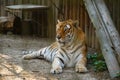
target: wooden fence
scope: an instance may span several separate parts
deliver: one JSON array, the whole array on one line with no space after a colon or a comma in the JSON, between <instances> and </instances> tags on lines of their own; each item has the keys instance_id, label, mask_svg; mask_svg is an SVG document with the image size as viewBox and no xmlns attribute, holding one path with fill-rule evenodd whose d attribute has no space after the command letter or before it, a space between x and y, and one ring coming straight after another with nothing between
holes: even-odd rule
<instances>
[{"instance_id":1,"label":"wooden fence","mask_svg":"<svg viewBox=\"0 0 120 80\"><path fill-rule=\"evenodd\" d=\"M28 4L43 5L50 7L49 8L47 12L47 18L46 18L46 14L44 18L43 15L41 17L41 13L36 14L38 13L33 13L34 16L31 18L36 20L32 20L37 22L34 22L38 24L34 25L35 26L41 27L42 28L47 27L47 30L45 29L46 30L41 32L48 32L44 35L47 35L47 37L52 38L56 37L55 36L55 27L57 19L57 11L53 4L52 5L51 0L4 0L0 0L0 5L1 3L0 8L0 16L12 16L12 15L5 11L5 6L13 5L20 4ZM58 4L59 0L52 0L55 4ZM20 16L23 14L17 14L16 15ZM42 25L40 21L44 21L42 23ZM46 22L45 18L46 19L48 20ZM40 32L39 30L38 35ZM27 16L30 17L32 16ZM43 28L42 30L44 30ZM39 10L38 11L39 13Z\"/></svg>"},{"instance_id":2,"label":"wooden fence","mask_svg":"<svg viewBox=\"0 0 120 80\"><path fill-rule=\"evenodd\" d=\"M87 45L92 48L99 50L100 48L95 32L95 28L94 30L93 25L91 22L91 20L90 20L87 12L84 5L83 0L60 0L59 6L61 10L64 15L65 16L62 16L60 11L58 14L58 18L62 18L62 17L66 20L68 19L79 20L80 26L84 31L86 33L87 41ZM120 4L119 6L120 2L119 0L112 1L114 0L105 0L105 2L111 14L111 16L119 33L120 33Z\"/></svg>"},{"instance_id":3,"label":"wooden fence","mask_svg":"<svg viewBox=\"0 0 120 80\"><path fill-rule=\"evenodd\" d=\"M60 0L60 5L59 3L60 9L61 9L63 14L65 15L63 16L62 16L60 11L58 14L58 18L59 18L63 17L66 21L68 19L79 20L79 26L83 29L86 34L87 41L87 45L92 48L99 49L99 44L95 34L95 29L94 29L92 24L90 20L86 10L84 4L82 0Z\"/></svg>"},{"instance_id":4,"label":"wooden fence","mask_svg":"<svg viewBox=\"0 0 120 80\"><path fill-rule=\"evenodd\" d=\"M86 34L87 38L87 45L92 48L100 50L99 49L99 44L95 33L95 29L94 29L92 24L90 20L87 12L84 5L83 0L0 0L0 11L1 9L0 13L1 17L3 15L8 15L3 8L7 5L20 4L33 4L44 5L49 6L47 19L48 21L47 30L47 34L49 38L54 38L55 36L55 30L56 20L59 19L63 19L64 17L64 20L71 19L75 20L79 20L79 26L83 29ZM119 33L120 33L120 4L119 6L120 2L119 0L104 0L111 14L111 16ZM39 20L38 18L37 20ZM39 24L38 26L40 26Z\"/></svg>"},{"instance_id":5,"label":"wooden fence","mask_svg":"<svg viewBox=\"0 0 120 80\"><path fill-rule=\"evenodd\" d=\"M111 16L115 25L117 30L118 30L118 31L120 35L120 0L104 0L109 10Z\"/></svg>"}]
</instances>

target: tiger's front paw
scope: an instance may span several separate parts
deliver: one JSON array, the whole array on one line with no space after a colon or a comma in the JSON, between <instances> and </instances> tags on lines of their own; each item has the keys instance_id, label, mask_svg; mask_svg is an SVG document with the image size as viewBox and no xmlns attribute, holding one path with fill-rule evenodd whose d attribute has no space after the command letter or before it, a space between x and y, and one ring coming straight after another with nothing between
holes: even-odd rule
<instances>
[{"instance_id":1,"label":"tiger's front paw","mask_svg":"<svg viewBox=\"0 0 120 80\"><path fill-rule=\"evenodd\" d=\"M75 67L75 71L80 73L87 72L88 72L87 68L83 65L77 64Z\"/></svg>"},{"instance_id":2,"label":"tiger's front paw","mask_svg":"<svg viewBox=\"0 0 120 80\"><path fill-rule=\"evenodd\" d=\"M58 66L58 67L50 69L52 70L49 72L54 74L57 73L62 73L62 67Z\"/></svg>"}]
</instances>

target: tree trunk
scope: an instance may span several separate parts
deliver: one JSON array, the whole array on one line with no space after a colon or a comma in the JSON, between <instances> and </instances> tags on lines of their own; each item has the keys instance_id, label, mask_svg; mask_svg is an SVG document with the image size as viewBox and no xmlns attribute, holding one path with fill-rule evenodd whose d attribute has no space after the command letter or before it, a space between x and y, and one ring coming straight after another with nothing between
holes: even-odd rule
<instances>
[{"instance_id":1,"label":"tree trunk","mask_svg":"<svg viewBox=\"0 0 120 80\"><path fill-rule=\"evenodd\" d=\"M85 5L91 20L94 25L94 26L96 29L96 33L101 46L101 49L107 65L108 69L110 73L110 75L112 78L116 77L118 72L120 71L120 67L116 58L115 54L116 50L115 52L116 48L114 51L114 46L116 46L112 43L114 43L112 39L114 38L112 37L113 35L117 35L117 36L118 38L118 33L115 33L117 32L114 27L113 24L113 23L108 13L109 13L105 5L103 0L84 0ZM109 31L107 27L111 26L110 30L115 32L113 32L112 33L112 35L109 34ZM119 40L120 39L116 38L117 40L118 42ZM104 13L104 18L103 16ZM109 19L106 19L107 18ZM115 43L116 45L116 42Z\"/></svg>"}]
</instances>

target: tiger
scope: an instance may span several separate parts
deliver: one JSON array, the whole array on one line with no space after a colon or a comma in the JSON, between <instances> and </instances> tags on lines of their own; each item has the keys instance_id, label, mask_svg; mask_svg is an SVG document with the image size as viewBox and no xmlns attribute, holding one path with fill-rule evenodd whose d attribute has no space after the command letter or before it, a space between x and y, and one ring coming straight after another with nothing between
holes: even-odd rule
<instances>
[{"instance_id":1,"label":"tiger","mask_svg":"<svg viewBox=\"0 0 120 80\"><path fill-rule=\"evenodd\" d=\"M63 72L63 68L68 67L74 67L76 72L81 73L88 72L88 70L86 66L87 62L87 57L86 59L87 52L87 48L86 43L85 34L82 29L78 26L79 24L80 23L76 20L72 20L70 19L68 20L62 21L58 20L56 26L56 38L55 42L54 42L49 46L42 48L36 51L34 51L30 53L23 56L23 59L26 60L34 59L39 58L43 58L52 63L52 67L50 71L50 73L57 74L57 73L61 73Z\"/></svg>"}]
</instances>

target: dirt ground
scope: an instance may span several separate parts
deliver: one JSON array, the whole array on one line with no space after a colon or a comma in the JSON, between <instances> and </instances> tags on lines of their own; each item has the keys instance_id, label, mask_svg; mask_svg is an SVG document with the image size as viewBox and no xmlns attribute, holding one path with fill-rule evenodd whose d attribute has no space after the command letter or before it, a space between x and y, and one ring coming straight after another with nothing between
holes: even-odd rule
<instances>
[{"instance_id":1,"label":"dirt ground","mask_svg":"<svg viewBox=\"0 0 120 80\"><path fill-rule=\"evenodd\" d=\"M53 42L53 40L48 39L44 38L32 37L23 36L7 35L0 35L0 80L120 80L118 79L110 79L110 77L108 71L102 72L98 72L100 73L95 72L89 68L88 67L89 71L88 73L76 73L74 70L74 68L65 68L63 72L64 73L58 74L50 74L51 63L47 62L47 61L35 59L33 60L23 60L22 57L24 54L23 55L22 51L27 50L37 50L42 47L47 46Z\"/></svg>"}]
</instances>

